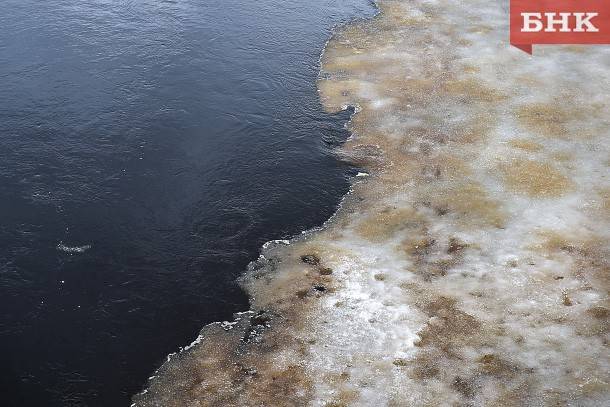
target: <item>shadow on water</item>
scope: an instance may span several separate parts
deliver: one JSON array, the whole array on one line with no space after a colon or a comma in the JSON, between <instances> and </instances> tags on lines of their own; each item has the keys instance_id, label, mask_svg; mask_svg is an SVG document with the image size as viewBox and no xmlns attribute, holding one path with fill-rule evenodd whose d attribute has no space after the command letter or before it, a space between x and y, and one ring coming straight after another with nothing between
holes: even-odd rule
<instances>
[{"instance_id":1,"label":"shadow on water","mask_svg":"<svg viewBox=\"0 0 610 407\"><path fill-rule=\"evenodd\" d=\"M315 88L319 55L333 25L374 13L368 1L331 0L291 1L270 0L178 1L53 0L45 2L6 0L0 20L0 282L1 406L125 406L167 354L190 342L205 323L230 318L232 313L247 308L247 300L234 281L267 240L286 238L326 221L348 188L351 169L336 160L331 149L348 137L343 127L350 112L330 116L322 111Z\"/></svg>"}]
</instances>

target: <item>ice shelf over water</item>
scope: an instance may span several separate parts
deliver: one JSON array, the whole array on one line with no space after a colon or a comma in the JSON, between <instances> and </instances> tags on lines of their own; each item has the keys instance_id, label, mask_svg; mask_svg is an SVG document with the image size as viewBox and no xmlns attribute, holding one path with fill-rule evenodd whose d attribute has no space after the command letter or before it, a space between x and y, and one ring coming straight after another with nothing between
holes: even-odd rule
<instances>
[{"instance_id":1,"label":"ice shelf over water","mask_svg":"<svg viewBox=\"0 0 610 407\"><path fill-rule=\"evenodd\" d=\"M609 387L608 318L610 184L608 178L610 130L610 47L536 46L532 57L508 45L508 1L458 1L380 0L378 17L346 26L336 33L323 54L319 87L321 99L329 112L356 105L350 126L353 135L337 154L360 167L370 176L358 178L336 215L322 228L285 244L267 244L260 259L252 264L242 282L252 297L252 313L241 314L234 323L205 326L198 341L162 365L144 393L134 397L135 406L409 406L476 405L484 406L554 405L610 405Z\"/></svg>"}]
</instances>

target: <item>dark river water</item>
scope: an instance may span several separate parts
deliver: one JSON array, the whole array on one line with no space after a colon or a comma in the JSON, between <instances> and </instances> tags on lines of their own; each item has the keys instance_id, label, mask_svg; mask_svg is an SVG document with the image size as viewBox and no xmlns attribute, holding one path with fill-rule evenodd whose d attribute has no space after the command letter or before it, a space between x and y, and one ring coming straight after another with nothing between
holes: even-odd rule
<instances>
[{"instance_id":1,"label":"dark river water","mask_svg":"<svg viewBox=\"0 0 610 407\"><path fill-rule=\"evenodd\" d=\"M330 116L322 111L315 86L319 55L334 25L374 13L368 0L36 0L3 0L0 23L0 406L125 406L167 355L192 341L205 323L231 318L231 313L247 309L247 299L234 282L267 240L289 237L323 222L333 213L355 170L336 161L331 149L348 136L343 128L350 112Z\"/></svg>"}]
</instances>

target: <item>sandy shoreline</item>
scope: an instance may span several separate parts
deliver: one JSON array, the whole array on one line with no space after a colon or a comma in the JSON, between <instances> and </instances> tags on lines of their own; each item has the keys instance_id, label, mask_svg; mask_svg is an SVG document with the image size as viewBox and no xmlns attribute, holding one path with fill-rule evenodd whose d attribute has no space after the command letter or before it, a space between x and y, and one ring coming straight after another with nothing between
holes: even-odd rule
<instances>
[{"instance_id":1,"label":"sandy shoreline","mask_svg":"<svg viewBox=\"0 0 610 407\"><path fill-rule=\"evenodd\" d=\"M326 46L318 85L325 108L333 112L352 105L358 108L349 125L353 136L338 151L339 156L364 168L371 176L358 178L336 215L321 229L290 242L269 244L242 280L252 299L252 312L240 314L235 322L208 325L194 345L169 359L134 402L136 406L315 406L532 405L602 405L609 402L608 316L610 183L608 179L610 124L610 49L606 47L538 47L533 58L508 45L507 1L436 1L380 0L378 17L343 27Z\"/></svg>"}]
</instances>

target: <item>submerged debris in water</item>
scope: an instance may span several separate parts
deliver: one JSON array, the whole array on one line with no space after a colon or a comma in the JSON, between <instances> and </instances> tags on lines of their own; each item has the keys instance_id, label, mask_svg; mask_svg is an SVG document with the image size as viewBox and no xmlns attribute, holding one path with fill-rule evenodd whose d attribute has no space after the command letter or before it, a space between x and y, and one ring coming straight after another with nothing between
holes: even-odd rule
<instances>
[{"instance_id":1,"label":"submerged debris in water","mask_svg":"<svg viewBox=\"0 0 610 407\"><path fill-rule=\"evenodd\" d=\"M252 297L252 317L238 319L230 331L214 323L203 330L200 342L169 360L149 383L148 391L134 397L135 406L286 406L567 405L594 406L610 404L608 341L610 263L607 244L610 232L608 202L610 53L606 48L541 47L535 59L508 45L507 9L504 1L379 0L380 15L370 21L359 21L342 28L332 37L323 56L319 87L324 106L331 111L357 106L349 127L353 135L339 150L339 155L376 176L355 184L335 217L322 230L297 238L288 245L267 245L242 282ZM254 341L241 340L254 327L263 327ZM264 315L274 315L271 324Z\"/></svg>"}]
</instances>

